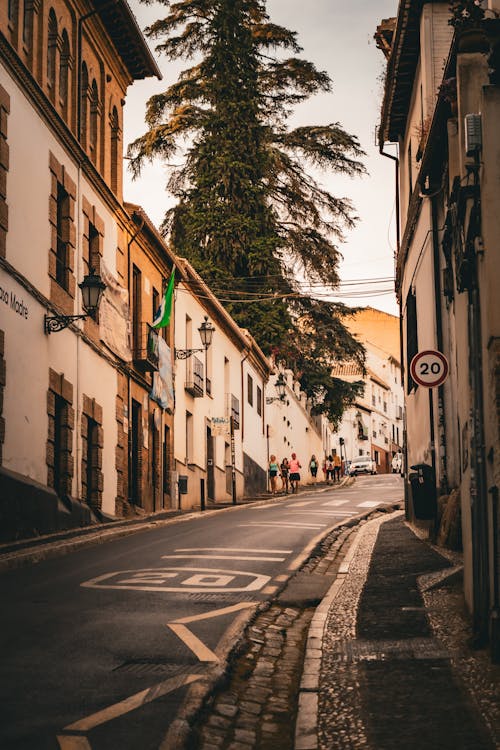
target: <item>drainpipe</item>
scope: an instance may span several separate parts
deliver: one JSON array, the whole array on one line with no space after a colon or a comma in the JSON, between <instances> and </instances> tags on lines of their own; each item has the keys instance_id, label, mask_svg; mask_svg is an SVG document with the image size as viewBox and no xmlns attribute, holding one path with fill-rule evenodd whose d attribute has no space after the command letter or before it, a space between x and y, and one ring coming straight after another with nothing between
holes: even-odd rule
<instances>
[{"instance_id":1,"label":"drainpipe","mask_svg":"<svg viewBox=\"0 0 500 750\"><path fill-rule=\"evenodd\" d=\"M441 302L442 296L440 266L440 252L438 230L437 191L430 197L431 203L432 237L433 247L434 290L435 302L436 330L437 347L439 352L443 352L443 327ZM438 456L440 467L440 488L444 495L449 491L447 471L447 463L446 448L447 444L446 435L446 418L444 394L444 385L440 385L437 392L438 400ZM433 389L429 389L431 393Z\"/></svg>"},{"instance_id":2,"label":"drainpipe","mask_svg":"<svg viewBox=\"0 0 500 750\"><path fill-rule=\"evenodd\" d=\"M399 158L384 151L384 142L379 143L379 153L383 156L392 160L395 162L395 202L396 224L396 265L399 257L400 247L400 211L399 188ZM405 517L409 520L409 490L407 478L408 474L407 430L406 419L406 409L403 418L403 429L402 440L404 471ZM403 305L401 295L399 295L399 318L401 378L404 390L405 367L403 341Z\"/></svg>"}]
</instances>

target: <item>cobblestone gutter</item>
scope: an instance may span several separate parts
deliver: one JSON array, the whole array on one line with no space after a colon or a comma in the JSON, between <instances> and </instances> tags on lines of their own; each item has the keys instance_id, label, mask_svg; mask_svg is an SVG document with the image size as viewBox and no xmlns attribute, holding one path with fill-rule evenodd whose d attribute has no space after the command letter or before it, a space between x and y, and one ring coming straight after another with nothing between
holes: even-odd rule
<instances>
[{"instance_id":1,"label":"cobblestone gutter","mask_svg":"<svg viewBox=\"0 0 500 750\"><path fill-rule=\"evenodd\" d=\"M295 724L309 628L317 607L336 578L355 537L355 531L369 519L382 516L398 507L390 505L347 521L334 530L320 543L274 601L260 609L254 616L229 658L226 670L202 697L194 692L187 698L182 715L162 745L161 750L248 750L291 750L294 746Z\"/></svg>"}]
</instances>

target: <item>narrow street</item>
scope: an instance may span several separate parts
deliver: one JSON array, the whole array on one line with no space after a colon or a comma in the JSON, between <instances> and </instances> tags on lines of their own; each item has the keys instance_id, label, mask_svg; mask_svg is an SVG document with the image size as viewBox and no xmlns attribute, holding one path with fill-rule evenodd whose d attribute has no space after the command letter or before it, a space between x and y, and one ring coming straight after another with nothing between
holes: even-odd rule
<instances>
[{"instance_id":1,"label":"narrow street","mask_svg":"<svg viewBox=\"0 0 500 750\"><path fill-rule=\"evenodd\" d=\"M306 488L297 496L184 519L45 562L3 574L0 581L3 604L1 697L4 717L0 731L1 748L109 748L158 748L183 701L187 686L202 679L206 671L222 663L259 604L272 599L334 525L383 503L400 501L403 487L399 476L387 476L359 477L351 488Z\"/></svg>"}]
</instances>

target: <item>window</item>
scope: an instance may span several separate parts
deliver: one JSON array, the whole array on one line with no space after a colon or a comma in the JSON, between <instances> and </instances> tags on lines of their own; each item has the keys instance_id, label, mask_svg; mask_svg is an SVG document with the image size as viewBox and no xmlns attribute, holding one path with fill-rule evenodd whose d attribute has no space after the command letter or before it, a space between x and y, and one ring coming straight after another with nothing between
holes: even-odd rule
<instances>
[{"instance_id":1,"label":"window","mask_svg":"<svg viewBox=\"0 0 500 750\"><path fill-rule=\"evenodd\" d=\"M134 352L139 352L141 348L141 328L142 306L141 293L142 295L142 277L141 272L134 264L133 268L132 291L132 326L133 348Z\"/></svg>"},{"instance_id":2,"label":"window","mask_svg":"<svg viewBox=\"0 0 500 750\"><path fill-rule=\"evenodd\" d=\"M410 202L413 189L412 165L412 146L411 139L408 148L407 156L408 164L407 163L408 171L408 187L409 193L408 200Z\"/></svg>"},{"instance_id":3,"label":"window","mask_svg":"<svg viewBox=\"0 0 500 750\"><path fill-rule=\"evenodd\" d=\"M28 49L31 50L33 38L33 0L24 0L23 19L23 41Z\"/></svg>"},{"instance_id":4,"label":"window","mask_svg":"<svg viewBox=\"0 0 500 750\"><path fill-rule=\"evenodd\" d=\"M81 497L90 507L101 510L104 479L102 470L103 454L103 440L104 436L102 427L103 415L102 407L92 398L83 393L81 425L82 449L81 480L82 484Z\"/></svg>"},{"instance_id":5,"label":"window","mask_svg":"<svg viewBox=\"0 0 500 750\"><path fill-rule=\"evenodd\" d=\"M70 53L70 47L68 35L65 28L62 33L61 42L60 68L59 77L59 97L64 116L67 118L68 114L67 110L68 104L68 87L69 75Z\"/></svg>"},{"instance_id":6,"label":"window","mask_svg":"<svg viewBox=\"0 0 500 750\"><path fill-rule=\"evenodd\" d=\"M413 358L418 352L417 319L417 315L416 296L409 290L406 300L406 337L407 359L407 393L410 393L417 388L417 384L410 375L410 365Z\"/></svg>"},{"instance_id":7,"label":"window","mask_svg":"<svg viewBox=\"0 0 500 750\"><path fill-rule=\"evenodd\" d=\"M233 420L233 427L235 430L240 428L240 412L239 399L233 395L231 395L231 416Z\"/></svg>"},{"instance_id":8,"label":"window","mask_svg":"<svg viewBox=\"0 0 500 750\"><path fill-rule=\"evenodd\" d=\"M56 282L66 290L68 285L68 248L67 243L68 227L69 205L69 194L61 183L57 182L57 189L56 230L57 241L56 250Z\"/></svg>"},{"instance_id":9,"label":"window","mask_svg":"<svg viewBox=\"0 0 500 750\"><path fill-rule=\"evenodd\" d=\"M88 252L88 272L95 271L93 272L99 273L100 269L100 246L99 233L95 225L89 222Z\"/></svg>"},{"instance_id":10,"label":"window","mask_svg":"<svg viewBox=\"0 0 500 750\"><path fill-rule=\"evenodd\" d=\"M54 428L54 452L53 475L53 487L57 495L64 494L63 481L64 472L63 469L63 451L66 415L66 410L67 406L65 400L60 396L56 394L55 399Z\"/></svg>"},{"instance_id":11,"label":"window","mask_svg":"<svg viewBox=\"0 0 500 750\"><path fill-rule=\"evenodd\" d=\"M262 414L262 390L259 385L258 387L257 385L256 392L256 405L257 413L260 417Z\"/></svg>"},{"instance_id":12,"label":"window","mask_svg":"<svg viewBox=\"0 0 500 750\"><path fill-rule=\"evenodd\" d=\"M152 292L152 316L151 320L153 321L159 308L159 294L157 290L153 287Z\"/></svg>"},{"instance_id":13,"label":"window","mask_svg":"<svg viewBox=\"0 0 500 750\"><path fill-rule=\"evenodd\" d=\"M84 496L87 503L91 508L95 503L95 495L97 492L97 486L95 469L97 465L97 423L90 417L82 417L86 419L87 425L86 449L84 454L85 468L84 480L85 480Z\"/></svg>"},{"instance_id":14,"label":"window","mask_svg":"<svg viewBox=\"0 0 500 750\"><path fill-rule=\"evenodd\" d=\"M91 158L95 165L97 162L98 140L99 130L99 100L97 83L95 79L94 79L91 86L90 101L90 143L89 143Z\"/></svg>"},{"instance_id":15,"label":"window","mask_svg":"<svg viewBox=\"0 0 500 750\"><path fill-rule=\"evenodd\" d=\"M48 28L47 63L47 85L49 89L49 94L52 101L56 100L55 98L56 59L58 34L58 28L56 16L54 11L52 8L49 13Z\"/></svg>"},{"instance_id":16,"label":"window","mask_svg":"<svg viewBox=\"0 0 500 750\"><path fill-rule=\"evenodd\" d=\"M119 154L120 133L119 126L118 112L116 107L113 107L110 119L111 133L111 152L110 156L111 164L111 188L114 193L118 193L118 176Z\"/></svg>"},{"instance_id":17,"label":"window","mask_svg":"<svg viewBox=\"0 0 500 750\"><path fill-rule=\"evenodd\" d=\"M140 403L132 399L131 420L130 445L130 481L129 490L131 503L135 505L141 505L142 465L142 408Z\"/></svg>"},{"instance_id":18,"label":"window","mask_svg":"<svg viewBox=\"0 0 500 750\"><path fill-rule=\"evenodd\" d=\"M74 416L72 405L73 401L73 387L61 374L49 369L49 389L47 395L48 432L46 462L48 471L47 480L48 486L52 487L59 497L70 496L72 492L74 462L72 455Z\"/></svg>"},{"instance_id":19,"label":"window","mask_svg":"<svg viewBox=\"0 0 500 750\"><path fill-rule=\"evenodd\" d=\"M83 148L86 149L87 144L88 122L88 91L89 83L87 66L84 62L81 69L80 96L80 112L79 135Z\"/></svg>"},{"instance_id":20,"label":"window","mask_svg":"<svg viewBox=\"0 0 500 750\"><path fill-rule=\"evenodd\" d=\"M250 406L253 406L253 381L252 377L248 374L247 375L247 399Z\"/></svg>"}]
</instances>

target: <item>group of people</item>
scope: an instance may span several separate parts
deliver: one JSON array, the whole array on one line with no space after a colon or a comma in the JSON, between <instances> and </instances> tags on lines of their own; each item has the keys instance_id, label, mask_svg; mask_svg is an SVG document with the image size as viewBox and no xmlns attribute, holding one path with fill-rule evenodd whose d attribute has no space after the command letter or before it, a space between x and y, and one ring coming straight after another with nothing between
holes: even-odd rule
<instances>
[{"instance_id":1,"label":"group of people","mask_svg":"<svg viewBox=\"0 0 500 750\"><path fill-rule=\"evenodd\" d=\"M281 478L282 486L281 491L289 494L289 487L292 493L296 493L298 489L298 485L300 480L300 471L301 465L297 458L296 454L292 453L290 461L285 456L279 466L276 457L273 453L270 457L269 466L269 475L271 487L271 491L273 495L278 494L277 484L278 476Z\"/></svg>"},{"instance_id":2,"label":"group of people","mask_svg":"<svg viewBox=\"0 0 500 750\"><path fill-rule=\"evenodd\" d=\"M297 492L300 480L300 470L302 466L295 453L292 453L290 461L285 457L279 465L276 456L272 454L269 461L269 474L271 493L274 495L278 494L278 478L281 478L281 488L280 492L287 494ZM325 458L322 468L327 484L341 480L342 464L341 457L336 453ZM319 462L313 453L309 463L309 470L314 484L317 480Z\"/></svg>"}]
</instances>

